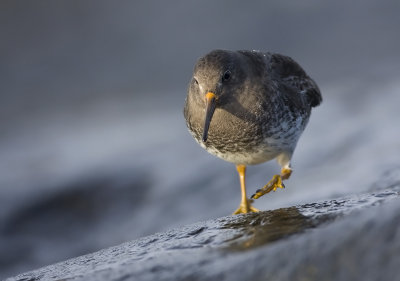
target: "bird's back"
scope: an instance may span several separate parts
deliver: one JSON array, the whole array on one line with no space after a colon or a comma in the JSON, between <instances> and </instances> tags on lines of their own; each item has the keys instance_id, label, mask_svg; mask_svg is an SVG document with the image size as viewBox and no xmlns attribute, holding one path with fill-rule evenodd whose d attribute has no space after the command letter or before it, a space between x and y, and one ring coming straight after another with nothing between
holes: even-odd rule
<instances>
[{"instance_id":1,"label":"bird's back","mask_svg":"<svg viewBox=\"0 0 400 281\"><path fill-rule=\"evenodd\" d=\"M275 53L252 51L238 51L240 53L248 58L254 66L254 69L259 72L264 72L264 74L268 76L268 80L273 81L275 85L279 87L279 92L284 95L290 100L299 105L303 104L304 106L315 107L319 105L322 101L322 97L318 87L314 80L310 78L299 64L290 57Z\"/></svg>"},{"instance_id":2,"label":"bird's back","mask_svg":"<svg viewBox=\"0 0 400 281\"><path fill-rule=\"evenodd\" d=\"M270 57L269 67L269 71L274 79L278 80L282 86L288 88L284 92L288 95L290 95L290 98L296 100L299 98L303 99L305 103L311 107L315 107L319 105L322 101L322 97L319 89L316 83L306 73L301 66L290 57L278 54L271 54Z\"/></svg>"}]
</instances>

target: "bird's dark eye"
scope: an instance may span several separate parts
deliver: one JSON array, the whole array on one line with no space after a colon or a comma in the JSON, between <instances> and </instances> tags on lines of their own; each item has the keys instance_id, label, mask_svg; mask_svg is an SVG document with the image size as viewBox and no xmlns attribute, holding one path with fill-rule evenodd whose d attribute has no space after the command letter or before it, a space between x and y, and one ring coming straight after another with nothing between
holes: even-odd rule
<instances>
[{"instance_id":1,"label":"bird's dark eye","mask_svg":"<svg viewBox=\"0 0 400 281\"><path fill-rule=\"evenodd\" d=\"M227 71L225 71L222 77L222 80L225 81L229 81L231 77L231 73L228 69Z\"/></svg>"},{"instance_id":2,"label":"bird's dark eye","mask_svg":"<svg viewBox=\"0 0 400 281\"><path fill-rule=\"evenodd\" d=\"M193 78L193 83L196 85L198 85L198 82L196 78Z\"/></svg>"}]
</instances>

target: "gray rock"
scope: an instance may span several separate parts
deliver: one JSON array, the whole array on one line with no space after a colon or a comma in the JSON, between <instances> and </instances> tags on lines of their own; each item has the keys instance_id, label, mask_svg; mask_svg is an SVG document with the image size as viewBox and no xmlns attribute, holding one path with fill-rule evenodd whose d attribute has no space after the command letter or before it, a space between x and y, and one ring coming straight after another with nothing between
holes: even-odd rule
<instances>
[{"instance_id":1,"label":"gray rock","mask_svg":"<svg viewBox=\"0 0 400 281\"><path fill-rule=\"evenodd\" d=\"M389 188L361 195L354 195L334 200L244 215L223 217L156 234L43 268L7 279L8 280L81 280L400 280L398 257L400 253L400 183Z\"/></svg>"}]
</instances>

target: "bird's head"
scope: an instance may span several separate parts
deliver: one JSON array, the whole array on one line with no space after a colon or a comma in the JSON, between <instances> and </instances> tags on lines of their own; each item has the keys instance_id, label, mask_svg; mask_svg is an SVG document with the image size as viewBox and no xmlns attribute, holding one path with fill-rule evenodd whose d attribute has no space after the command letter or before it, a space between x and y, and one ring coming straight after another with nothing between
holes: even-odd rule
<instances>
[{"instance_id":1,"label":"bird's head","mask_svg":"<svg viewBox=\"0 0 400 281\"><path fill-rule=\"evenodd\" d=\"M190 92L198 102L198 103L204 110L204 125L202 138L203 142L207 141L209 127L216 108L222 107L232 101L235 92L234 89L238 89L244 78L244 72L240 65L240 59L235 52L220 50L215 50L200 58L195 65L193 76L189 88Z\"/></svg>"}]
</instances>

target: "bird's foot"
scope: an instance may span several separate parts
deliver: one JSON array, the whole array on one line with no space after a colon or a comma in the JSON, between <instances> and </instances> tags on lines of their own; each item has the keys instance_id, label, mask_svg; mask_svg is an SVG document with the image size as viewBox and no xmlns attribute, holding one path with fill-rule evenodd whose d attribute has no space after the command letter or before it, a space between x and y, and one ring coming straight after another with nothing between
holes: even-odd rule
<instances>
[{"instance_id":1,"label":"bird's foot","mask_svg":"<svg viewBox=\"0 0 400 281\"><path fill-rule=\"evenodd\" d=\"M285 188L285 186L282 182L282 177L279 175L274 175L272 179L262 188L257 190L256 193L251 196L252 199L257 199L262 196L272 191L276 191L277 188Z\"/></svg>"},{"instance_id":2,"label":"bird's foot","mask_svg":"<svg viewBox=\"0 0 400 281\"><path fill-rule=\"evenodd\" d=\"M233 215L246 213L253 212L259 212L259 210L251 205L251 203L254 201L251 199L246 199L246 201L242 201L238 208L233 214Z\"/></svg>"}]
</instances>

